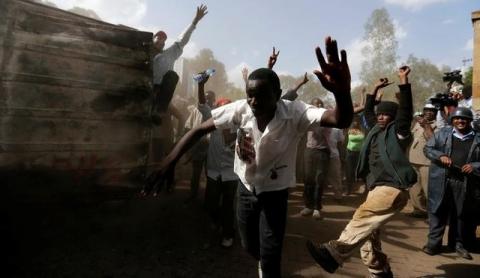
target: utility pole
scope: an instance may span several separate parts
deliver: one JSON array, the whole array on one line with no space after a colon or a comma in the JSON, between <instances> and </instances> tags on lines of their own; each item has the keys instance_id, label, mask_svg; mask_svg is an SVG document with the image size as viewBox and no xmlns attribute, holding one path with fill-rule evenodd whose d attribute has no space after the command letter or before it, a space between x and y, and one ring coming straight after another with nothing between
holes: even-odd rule
<instances>
[{"instance_id":1,"label":"utility pole","mask_svg":"<svg viewBox=\"0 0 480 278\"><path fill-rule=\"evenodd\" d=\"M468 62L472 62L474 60L472 58L466 59L465 57L463 60L462 58L463 67L465 67Z\"/></svg>"}]
</instances>

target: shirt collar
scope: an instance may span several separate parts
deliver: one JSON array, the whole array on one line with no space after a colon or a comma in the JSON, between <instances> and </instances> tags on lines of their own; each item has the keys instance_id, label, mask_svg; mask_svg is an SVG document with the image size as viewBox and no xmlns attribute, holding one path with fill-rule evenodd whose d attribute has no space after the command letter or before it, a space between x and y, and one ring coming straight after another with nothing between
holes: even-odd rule
<instances>
[{"instance_id":1,"label":"shirt collar","mask_svg":"<svg viewBox=\"0 0 480 278\"><path fill-rule=\"evenodd\" d=\"M466 134L462 134L459 132L458 132L456 128L453 128L452 134L457 138L463 141L473 138L475 134L473 130Z\"/></svg>"}]
</instances>

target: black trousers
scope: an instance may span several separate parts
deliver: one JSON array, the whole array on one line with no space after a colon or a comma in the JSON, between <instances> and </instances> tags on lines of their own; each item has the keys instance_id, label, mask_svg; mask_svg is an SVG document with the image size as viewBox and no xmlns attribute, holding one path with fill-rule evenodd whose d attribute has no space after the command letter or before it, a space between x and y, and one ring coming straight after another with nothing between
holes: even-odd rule
<instances>
[{"instance_id":1,"label":"black trousers","mask_svg":"<svg viewBox=\"0 0 480 278\"><path fill-rule=\"evenodd\" d=\"M452 248L459 246L464 247L465 223L461 213L457 212L459 207L463 207L463 200L459 196L462 189L462 181L459 181L448 178L446 182L445 193L441 204L436 213L428 212L429 220L429 228L428 241L427 245L431 248L440 248L442 245L442 240L447 223L449 224L448 241L448 246ZM462 202L461 205L457 202Z\"/></svg>"},{"instance_id":2,"label":"black trousers","mask_svg":"<svg viewBox=\"0 0 480 278\"><path fill-rule=\"evenodd\" d=\"M234 234L234 198L238 183L238 180L226 181L222 181L220 176L215 180L207 176L207 181L205 195L205 206L214 224L222 226L222 232L223 238L233 238Z\"/></svg>"},{"instance_id":3,"label":"black trousers","mask_svg":"<svg viewBox=\"0 0 480 278\"><path fill-rule=\"evenodd\" d=\"M250 191L239 181L238 192L238 202L237 213L238 227L241 238L243 248L252 256L261 263L262 273L264 278L281 277L281 257L286 224L287 209L288 189L278 191L264 192L257 195Z\"/></svg>"},{"instance_id":4,"label":"black trousers","mask_svg":"<svg viewBox=\"0 0 480 278\"><path fill-rule=\"evenodd\" d=\"M304 197L305 207L312 209L320 210L322 207L322 198L323 194L324 186L326 182L328 173L328 165L330 157L330 153L328 149L320 149L306 148L304 154Z\"/></svg>"},{"instance_id":5,"label":"black trousers","mask_svg":"<svg viewBox=\"0 0 480 278\"><path fill-rule=\"evenodd\" d=\"M347 150L346 155L346 189L348 193L350 193L352 189L352 187L356 180L356 174L355 172L359 157L359 151L353 151Z\"/></svg>"}]
</instances>

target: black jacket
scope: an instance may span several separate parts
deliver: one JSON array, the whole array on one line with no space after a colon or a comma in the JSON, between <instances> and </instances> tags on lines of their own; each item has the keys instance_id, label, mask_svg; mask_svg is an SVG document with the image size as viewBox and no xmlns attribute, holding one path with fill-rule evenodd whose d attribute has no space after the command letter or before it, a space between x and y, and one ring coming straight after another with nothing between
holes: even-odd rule
<instances>
[{"instance_id":1,"label":"black jacket","mask_svg":"<svg viewBox=\"0 0 480 278\"><path fill-rule=\"evenodd\" d=\"M390 123L385 129L384 136L378 138L380 157L387 173L394 179L394 187L401 189L405 189L410 187L417 182L417 176L415 171L411 165L406 154L407 149L412 140L412 136L410 126L413 119L413 110L411 88L410 84L400 85L399 105L395 120ZM374 96L368 94L365 107L365 116L368 126L373 126L366 138L362 147L357 168L357 177L365 179L370 172L368 158L371 142L373 137L382 131L380 127L376 124L376 118L374 110L375 102ZM374 185L366 184L369 189Z\"/></svg>"}]
</instances>

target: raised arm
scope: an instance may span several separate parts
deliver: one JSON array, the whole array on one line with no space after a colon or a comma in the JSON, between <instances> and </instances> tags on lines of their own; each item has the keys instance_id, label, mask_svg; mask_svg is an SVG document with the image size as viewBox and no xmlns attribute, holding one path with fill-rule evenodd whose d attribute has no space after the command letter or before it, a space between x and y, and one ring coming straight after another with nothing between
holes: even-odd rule
<instances>
[{"instance_id":1,"label":"raised arm","mask_svg":"<svg viewBox=\"0 0 480 278\"><path fill-rule=\"evenodd\" d=\"M309 81L308 76L307 78L307 73L305 73L303 79L299 81L297 85L293 88L287 91L281 98L284 99L292 101L296 99L298 97L298 93L297 92L299 89L300 88Z\"/></svg>"},{"instance_id":2,"label":"raised arm","mask_svg":"<svg viewBox=\"0 0 480 278\"><path fill-rule=\"evenodd\" d=\"M188 42L189 41L194 29L200 20L208 13L207 8L208 7L202 4L198 7L197 8L196 14L192 21L192 22L182 34L181 34L177 40L177 42L182 49Z\"/></svg>"},{"instance_id":3,"label":"raised arm","mask_svg":"<svg viewBox=\"0 0 480 278\"><path fill-rule=\"evenodd\" d=\"M370 129L376 124L376 117L374 109L378 101L378 94L381 89L386 87L393 83L389 82L388 78L380 78L375 84L372 92L367 93L364 111L364 116L369 130Z\"/></svg>"},{"instance_id":4,"label":"raised arm","mask_svg":"<svg viewBox=\"0 0 480 278\"><path fill-rule=\"evenodd\" d=\"M205 83L208 81L209 77L210 76L206 75L205 78L198 83L198 104L201 105L205 105L206 103L206 99L204 87L205 87Z\"/></svg>"},{"instance_id":5,"label":"raised arm","mask_svg":"<svg viewBox=\"0 0 480 278\"><path fill-rule=\"evenodd\" d=\"M246 85L248 81L248 75L249 71L248 68L244 67L241 72L242 72L242 77L245 83Z\"/></svg>"},{"instance_id":6,"label":"raised arm","mask_svg":"<svg viewBox=\"0 0 480 278\"><path fill-rule=\"evenodd\" d=\"M365 107L365 99L366 89L364 86L360 92L360 103L356 106L354 106L354 112L355 114L364 111Z\"/></svg>"},{"instance_id":7,"label":"raised arm","mask_svg":"<svg viewBox=\"0 0 480 278\"><path fill-rule=\"evenodd\" d=\"M398 95L399 99L399 103L398 110L396 117L396 132L400 137L405 138L411 136L411 128L410 128L413 118L413 102L412 97L411 86L408 80L408 76L410 72L410 68L408 66L404 66L399 69L398 74L400 81L399 87L400 91Z\"/></svg>"},{"instance_id":8,"label":"raised arm","mask_svg":"<svg viewBox=\"0 0 480 278\"><path fill-rule=\"evenodd\" d=\"M269 58L268 63L267 65L269 69L273 69L273 67L276 63L278 56L280 52L281 51L275 52L275 47L273 47L273 49L272 53Z\"/></svg>"},{"instance_id":9,"label":"raised arm","mask_svg":"<svg viewBox=\"0 0 480 278\"><path fill-rule=\"evenodd\" d=\"M334 94L336 102L336 108L326 110L323 115L321 121L322 125L327 126L341 128L347 128L351 123L353 116L353 109L351 95L351 77L347 60L347 55L345 50L341 50L341 60L339 59L337 42L330 37L325 38L327 61L324 57L320 48L316 47L316 54L320 66L320 70L315 70L314 73L320 81L323 87Z\"/></svg>"}]
</instances>

